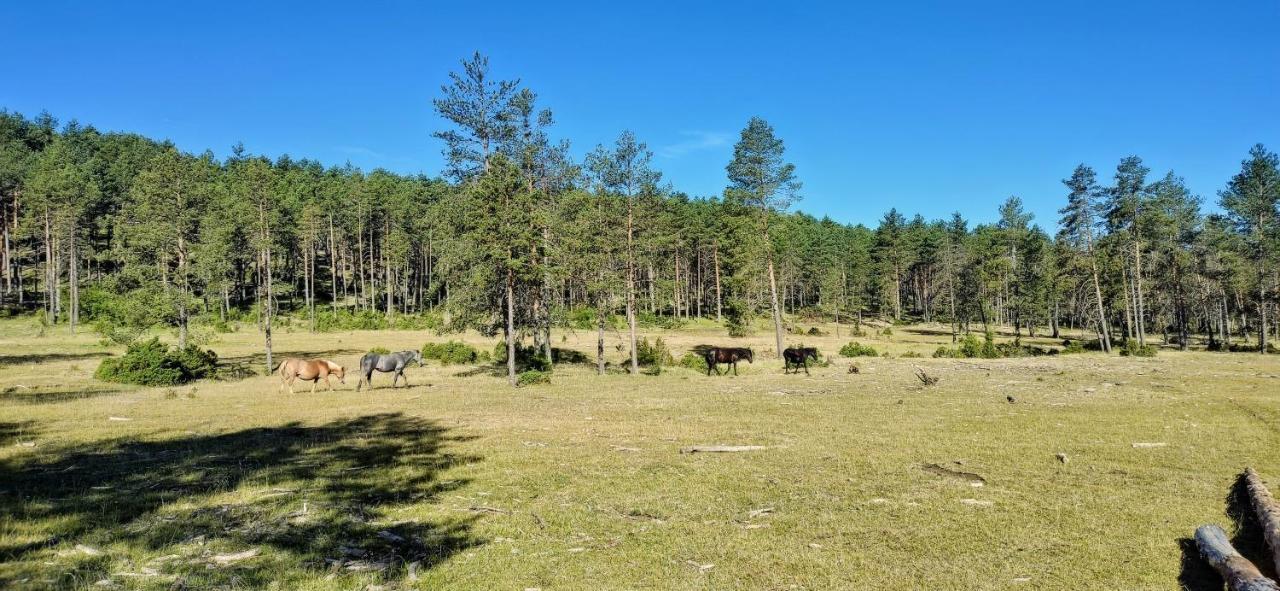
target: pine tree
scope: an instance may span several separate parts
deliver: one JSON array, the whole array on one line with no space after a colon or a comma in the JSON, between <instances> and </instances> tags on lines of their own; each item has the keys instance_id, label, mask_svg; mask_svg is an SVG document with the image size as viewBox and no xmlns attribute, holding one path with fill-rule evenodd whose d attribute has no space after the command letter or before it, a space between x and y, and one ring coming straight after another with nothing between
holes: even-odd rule
<instances>
[{"instance_id":1,"label":"pine tree","mask_svg":"<svg viewBox=\"0 0 1280 591\"><path fill-rule=\"evenodd\" d=\"M1061 211L1059 240L1069 244L1086 264L1092 281L1096 304L1099 337L1104 351L1111 352L1110 334L1099 275L1096 245L1097 217L1099 210L1098 199L1102 191L1097 184L1095 172L1089 166L1082 164L1077 166L1070 178L1062 181L1069 190L1067 205Z\"/></svg>"},{"instance_id":2,"label":"pine tree","mask_svg":"<svg viewBox=\"0 0 1280 591\"><path fill-rule=\"evenodd\" d=\"M1280 205L1280 157L1259 144L1250 149L1250 158L1242 162L1241 171L1233 176L1224 190L1220 192L1220 202L1246 240L1249 259L1255 264L1258 322L1258 341L1260 350L1264 355L1267 351L1268 322L1267 318L1268 298L1267 282L1274 263L1278 213Z\"/></svg>"},{"instance_id":3,"label":"pine tree","mask_svg":"<svg viewBox=\"0 0 1280 591\"><path fill-rule=\"evenodd\" d=\"M775 269L775 249L770 236L771 219L779 212L784 211L799 198L797 193L801 186L795 175L795 166L783 160L785 149L782 139L776 137L772 127L763 118L753 117L741 133L739 141L735 144L733 160L726 167L730 183L727 194L755 212L758 228L764 241L764 254L766 261L770 294L770 301L776 340L776 354L780 357L784 348L782 312L779 302Z\"/></svg>"}]
</instances>

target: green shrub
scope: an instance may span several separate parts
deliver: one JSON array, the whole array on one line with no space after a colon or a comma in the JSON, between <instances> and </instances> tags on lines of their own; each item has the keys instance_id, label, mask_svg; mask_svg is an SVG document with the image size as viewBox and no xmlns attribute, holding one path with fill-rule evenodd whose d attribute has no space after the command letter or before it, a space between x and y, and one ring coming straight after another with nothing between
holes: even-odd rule
<instances>
[{"instance_id":1,"label":"green shrub","mask_svg":"<svg viewBox=\"0 0 1280 591\"><path fill-rule=\"evenodd\" d=\"M373 354L377 354L381 355L390 354L391 352L387 347L376 346L369 349L367 353Z\"/></svg>"},{"instance_id":2,"label":"green shrub","mask_svg":"<svg viewBox=\"0 0 1280 591\"><path fill-rule=\"evenodd\" d=\"M806 333L807 335L812 336L825 336L827 333L823 331L816 327L811 327Z\"/></svg>"},{"instance_id":3,"label":"green shrub","mask_svg":"<svg viewBox=\"0 0 1280 591\"><path fill-rule=\"evenodd\" d=\"M517 368L521 370L531 370L543 372L551 372L551 364L542 353L540 349L517 342L515 346ZM499 341L495 346L492 353L492 362L497 365L503 365L507 363L507 346L505 341Z\"/></svg>"},{"instance_id":4,"label":"green shrub","mask_svg":"<svg viewBox=\"0 0 1280 591\"><path fill-rule=\"evenodd\" d=\"M639 364L643 366L651 366L670 365L674 364L674 360L673 356L662 338L657 338L651 346L647 338L641 338L637 345L637 359Z\"/></svg>"},{"instance_id":5,"label":"green shrub","mask_svg":"<svg viewBox=\"0 0 1280 591\"><path fill-rule=\"evenodd\" d=\"M914 351L909 351L900 356L903 358L920 358L923 356L919 353Z\"/></svg>"},{"instance_id":6,"label":"green shrub","mask_svg":"<svg viewBox=\"0 0 1280 591\"><path fill-rule=\"evenodd\" d=\"M553 347L552 354L554 363L559 364L563 363L576 364L591 363L594 361L585 354L575 349L568 349Z\"/></svg>"},{"instance_id":7,"label":"green shrub","mask_svg":"<svg viewBox=\"0 0 1280 591\"><path fill-rule=\"evenodd\" d=\"M637 316L637 324L641 326L650 328L655 327L670 330L678 329L684 326L686 322L678 317L674 316L661 316L646 312L639 312Z\"/></svg>"},{"instance_id":8,"label":"green shrub","mask_svg":"<svg viewBox=\"0 0 1280 591\"><path fill-rule=\"evenodd\" d=\"M1067 339L1063 343L1063 348L1061 352L1063 354L1075 354L1084 353L1086 350L1085 346L1080 342Z\"/></svg>"},{"instance_id":9,"label":"green shrub","mask_svg":"<svg viewBox=\"0 0 1280 591\"><path fill-rule=\"evenodd\" d=\"M856 342L850 342L842 347L839 351L840 355L845 357L878 356L878 352L872 347L868 346L864 346Z\"/></svg>"},{"instance_id":10,"label":"green shrub","mask_svg":"<svg viewBox=\"0 0 1280 591\"><path fill-rule=\"evenodd\" d=\"M542 384L549 384L551 381L551 372L533 369L520 372L517 377L517 386L519 387Z\"/></svg>"},{"instance_id":11,"label":"green shrub","mask_svg":"<svg viewBox=\"0 0 1280 591\"><path fill-rule=\"evenodd\" d=\"M658 364L654 364L647 367L641 371L642 374L652 376L660 376L662 373L662 365Z\"/></svg>"},{"instance_id":12,"label":"green shrub","mask_svg":"<svg viewBox=\"0 0 1280 591\"><path fill-rule=\"evenodd\" d=\"M891 327L886 326L880 333L881 335L886 336L891 336L893 335L893 331Z\"/></svg>"},{"instance_id":13,"label":"green shrub","mask_svg":"<svg viewBox=\"0 0 1280 591\"><path fill-rule=\"evenodd\" d=\"M706 362L705 357L695 352L687 352L679 359L679 366L705 373L709 369Z\"/></svg>"},{"instance_id":14,"label":"green shrub","mask_svg":"<svg viewBox=\"0 0 1280 591\"><path fill-rule=\"evenodd\" d=\"M1157 353L1156 347L1152 345L1140 345L1136 340L1127 340L1119 351L1120 356L1145 357L1155 357Z\"/></svg>"},{"instance_id":15,"label":"green shrub","mask_svg":"<svg viewBox=\"0 0 1280 591\"><path fill-rule=\"evenodd\" d=\"M202 350L194 346L189 346L183 349L170 348L156 338L129 345L124 356L117 358L109 358L102 361L95 373L96 378L104 381L152 386L176 385L215 375L217 366L217 356L212 350Z\"/></svg>"},{"instance_id":16,"label":"green shrub","mask_svg":"<svg viewBox=\"0 0 1280 591\"><path fill-rule=\"evenodd\" d=\"M744 306L738 301L731 300L724 305L723 313L724 323L729 337L736 338L740 338L748 336L750 332L750 316L748 312L744 310Z\"/></svg>"},{"instance_id":17,"label":"green shrub","mask_svg":"<svg viewBox=\"0 0 1280 591\"><path fill-rule=\"evenodd\" d=\"M421 351L424 359L434 359L440 361L443 365L464 364L471 364L477 361L479 354L476 349L464 343L452 340L445 343L425 343Z\"/></svg>"},{"instance_id":18,"label":"green shrub","mask_svg":"<svg viewBox=\"0 0 1280 591\"><path fill-rule=\"evenodd\" d=\"M567 311L565 318L565 323L571 328L578 330L589 330L597 328L597 311L593 308L585 306L578 306Z\"/></svg>"},{"instance_id":19,"label":"green shrub","mask_svg":"<svg viewBox=\"0 0 1280 591\"><path fill-rule=\"evenodd\" d=\"M322 309L316 312L315 328L319 332L328 332L358 330L380 330L388 328L388 323L384 314L370 310L353 311L348 309L341 309L336 312Z\"/></svg>"},{"instance_id":20,"label":"green shrub","mask_svg":"<svg viewBox=\"0 0 1280 591\"><path fill-rule=\"evenodd\" d=\"M944 346L939 346L933 353L932 357L937 358L954 358L959 357L959 348L954 349Z\"/></svg>"}]
</instances>

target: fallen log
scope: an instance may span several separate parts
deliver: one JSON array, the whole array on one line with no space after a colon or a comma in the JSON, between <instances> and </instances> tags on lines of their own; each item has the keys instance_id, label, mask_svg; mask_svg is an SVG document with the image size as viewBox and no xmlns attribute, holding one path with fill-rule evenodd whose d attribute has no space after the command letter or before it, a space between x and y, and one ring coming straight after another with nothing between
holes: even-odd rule
<instances>
[{"instance_id":1,"label":"fallen log","mask_svg":"<svg viewBox=\"0 0 1280 591\"><path fill-rule=\"evenodd\" d=\"M1263 531L1264 537L1271 551L1273 562L1280 573L1280 507L1255 470L1250 467L1245 470L1246 485L1253 507Z\"/></svg>"},{"instance_id":2,"label":"fallen log","mask_svg":"<svg viewBox=\"0 0 1280 591\"><path fill-rule=\"evenodd\" d=\"M1218 525L1203 525L1196 530L1195 539L1203 557L1220 575L1227 583L1229 591L1280 591L1280 586L1263 576L1255 565L1238 553L1230 543L1224 531Z\"/></svg>"},{"instance_id":3,"label":"fallen log","mask_svg":"<svg viewBox=\"0 0 1280 591\"><path fill-rule=\"evenodd\" d=\"M767 447L758 445L708 445L706 446L693 446L681 448L679 453L724 453L743 452L764 450Z\"/></svg>"}]
</instances>

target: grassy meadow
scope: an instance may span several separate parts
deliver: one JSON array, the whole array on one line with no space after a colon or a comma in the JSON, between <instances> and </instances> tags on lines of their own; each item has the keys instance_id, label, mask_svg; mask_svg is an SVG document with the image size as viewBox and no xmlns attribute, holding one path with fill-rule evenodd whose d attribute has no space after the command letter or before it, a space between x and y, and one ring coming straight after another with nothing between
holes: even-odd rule
<instances>
[{"instance_id":1,"label":"grassy meadow","mask_svg":"<svg viewBox=\"0 0 1280 591\"><path fill-rule=\"evenodd\" d=\"M1155 358L1110 357L1095 353L1010 359L931 359L934 348L951 342L946 326L909 326L855 339L891 357L838 358L848 334L794 337L834 358L808 375L784 375L765 327L744 339L727 339L719 327L697 324L676 331L644 330L681 353L699 343L750 345L758 354L737 376L711 377L677 366L655 376L595 375L592 366L559 365L550 384L511 389L502 375L474 366L413 366L408 388L391 389L387 374L374 375L374 389L356 393L355 371L334 391L279 393L279 378L260 375L167 388L141 388L94 381L100 359L121 353L88 331L74 335L25 320L0 321L0 587L12 589L861 589L1218 589L1185 542L1199 524L1214 522L1232 528L1228 494L1243 467L1255 466L1273 487L1280 485L1280 357L1164 350ZM351 368L368 348L409 349L454 337L407 331L326 333L281 330L276 336L276 355L326 356ZM260 367L260 336L250 325L208 343L226 363ZM592 354L594 332L559 332L556 345ZM741 453L680 453L681 448L701 444L760 445L766 449ZM609 361L621 364L621 333L609 333ZM926 388L913 376L917 365L940 381ZM460 337L487 351L495 341L472 334Z\"/></svg>"}]
</instances>

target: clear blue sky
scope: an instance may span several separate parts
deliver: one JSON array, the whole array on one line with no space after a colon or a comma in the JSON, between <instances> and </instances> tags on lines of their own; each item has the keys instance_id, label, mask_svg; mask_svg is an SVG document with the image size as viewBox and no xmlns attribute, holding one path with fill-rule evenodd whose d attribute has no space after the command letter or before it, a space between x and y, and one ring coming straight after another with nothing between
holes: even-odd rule
<instances>
[{"instance_id":1,"label":"clear blue sky","mask_svg":"<svg viewBox=\"0 0 1280 591\"><path fill-rule=\"evenodd\" d=\"M1090 163L1108 182L1116 162L1127 154L1140 154L1157 175L1174 168L1209 204L1255 142L1280 150L1280 4L1277 0L1054 2L707 3L597 2L304 3L68 2L9 2L0 68L0 107L33 115L42 110L112 130L136 131L198 152L210 147L221 157L241 139L252 152L433 174L441 170L440 144L429 135L442 126L429 103L460 59L477 49L490 55L496 75L522 78L558 116L558 134L571 140L578 155L630 128L656 152L655 163L677 188L694 195L719 194L735 137L751 115L766 117L783 137L805 187L799 209L847 222L873 223L890 207L935 219L956 210L977 221L989 221L1006 195L1021 195L1042 225L1053 226L1065 192L1059 182L1079 162Z\"/></svg>"}]
</instances>

